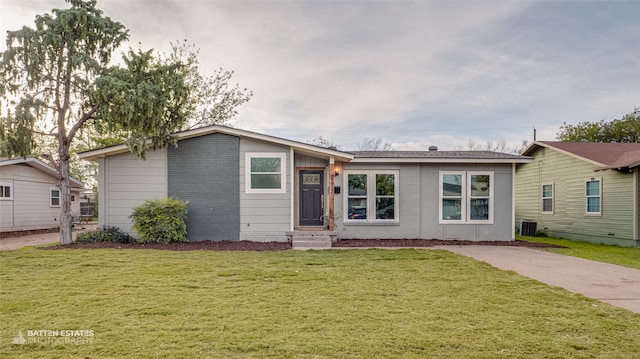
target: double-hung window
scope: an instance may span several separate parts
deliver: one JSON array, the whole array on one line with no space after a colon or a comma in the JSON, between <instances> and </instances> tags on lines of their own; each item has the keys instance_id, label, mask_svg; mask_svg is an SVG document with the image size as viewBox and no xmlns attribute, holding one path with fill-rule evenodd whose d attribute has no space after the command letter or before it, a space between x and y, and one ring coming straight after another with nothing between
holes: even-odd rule
<instances>
[{"instance_id":1,"label":"double-hung window","mask_svg":"<svg viewBox=\"0 0 640 359\"><path fill-rule=\"evenodd\" d=\"M490 221L490 208L492 211L492 206L490 203L493 197L492 192L493 187L491 184L493 175L487 174L481 174L469 173L468 179L469 197L469 221Z\"/></svg>"},{"instance_id":2,"label":"double-hung window","mask_svg":"<svg viewBox=\"0 0 640 359\"><path fill-rule=\"evenodd\" d=\"M60 192L58 188L52 187L50 189L50 206L55 207L61 206L60 205Z\"/></svg>"},{"instance_id":3,"label":"double-hung window","mask_svg":"<svg viewBox=\"0 0 640 359\"><path fill-rule=\"evenodd\" d=\"M286 193L286 153L246 153L245 160L245 189L247 193Z\"/></svg>"},{"instance_id":4,"label":"double-hung window","mask_svg":"<svg viewBox=\"0 0 640 359\"><path fill-rule=\"evenodd\" d=\"M440 190L441 195L440 218L443 221L460 221L463 219L464 189L464 173L442 173L440 183L441 183Z\"/></svg>"},{"instance_id":5,"label":"double-hung window","mask_svg":"<svg viewBox=\"0 0 640 359\"><path fill-rule=\"evenodd\" d=\"M5 182L0 182L0 200L9 200L13 199L12 187L11 183Z\"/></svg>"},{"instance_id":6,"label":"double-hung window","mask_svg":"<svg viewBox=\"0 0 640 359\"><path fill-rule=\"evenodd\" d=\"M346 222L356 223L361 222L398 222L398 171L346 171L345 174L347 192L345 198L345 214Z\"/></svg>"},{"instance_id":7,"label":"double-hung window","mask_svg":"<svg viewBox=\"0 0 640 359\"><path fill-rule=\"evenodd\" d=\"M553 206L554 198L554 183L543 183L541 189L542 203L542 207L541 212L545 214L553 214L554 210L554 204Z\"/></svg>"},{"instance_id":8,"label":"double-hung window","mask_svg":"<svg viewBox=\"0 0 640 359\"><path fill-rule=\"evenodd\" d=\"M487 224L493 224L494 178L493 172L466 172L440 172L439 191L440 200L439 209L439 223L444 224L466 223Z\"/></svg>"},{"instance_id":9,"label":"double-hung window","mask_svg":"<svg viewBox=\"0 0 640 359\"><path fill-rule=\"evenodd\" d=\"M592 178L589 180L585 181L585 213L588 215L601 215L601 180Z\"/></svg>"}]
</instances>

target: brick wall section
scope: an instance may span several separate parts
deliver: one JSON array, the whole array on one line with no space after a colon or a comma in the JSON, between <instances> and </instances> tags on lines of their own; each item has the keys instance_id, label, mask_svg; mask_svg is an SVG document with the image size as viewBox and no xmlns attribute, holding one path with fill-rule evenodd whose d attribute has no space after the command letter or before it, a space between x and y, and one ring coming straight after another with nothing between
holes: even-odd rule
<instances>
[{"instance_id":1,"label":"brick wall section","mask_svg":"<svg viewBox=\"0 0 640 359\"><path fill-rule=\"evenodd\" d=\"M178 148L170 147L168 151L168 196L189 201L188 210L187 228L189 241L216 240L239 240L240 224L239 220L240 212L240 206L238 186L239 182L239 137L222 134L214 134L178 141Z\"/></svg>"}]
</instances>

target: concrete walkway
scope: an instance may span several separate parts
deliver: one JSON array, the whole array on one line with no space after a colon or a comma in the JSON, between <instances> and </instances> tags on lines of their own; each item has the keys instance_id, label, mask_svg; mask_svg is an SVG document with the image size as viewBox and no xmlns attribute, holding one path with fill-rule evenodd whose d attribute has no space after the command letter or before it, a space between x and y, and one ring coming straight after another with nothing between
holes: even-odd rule
<instances>
[{"instance_id":1,"label":"concrete walkway","mask_svg":"<svg viewBox=\"0 0 640 359\"><path fill-rule=\"evenodd\" d=\"M59 243L60 239L60 235L58 231L51 233L44 233L17 237L5 238L0 238L0 251L15 250L24 247L55 243ZM73 238L79 233L80 233L97 229L97 224L87 224L79 228L74 230L72 234Z\"/></svg>"},{"instance_id":2,"label":"concrete walkway","mask_svg":"<svg viewBox=\"0 0 640 359\"><path fill-rule=\"evenodd\" d=\"M441 246L437 248L468 256L501 269L510 270L550 285L561 287L571 292L581 294L640 314L640 270L616 265L599 262L528 248L519 247L481 246L455 246Z\"/></svg>"}]
</instances>

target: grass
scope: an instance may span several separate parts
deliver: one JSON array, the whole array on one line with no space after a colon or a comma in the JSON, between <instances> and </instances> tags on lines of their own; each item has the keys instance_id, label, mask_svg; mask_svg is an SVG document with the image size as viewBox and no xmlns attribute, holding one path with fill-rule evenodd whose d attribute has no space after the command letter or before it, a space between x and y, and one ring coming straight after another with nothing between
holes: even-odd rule
<instances>
[{"instance_id":1,"label":"grass","mask_svg":"<svg viewBox=\"0 0 640 359\"><path fill-rule=\"evenodd\" d=\"M0 358L425 358L634 358L639 354L640 315L541 283L446 251L426 250L361 250L258 252L225 252L203 251L179 252L143 250L42 250L27 248L0 254ZM13 345L11 341L21 330L28 341L38 338L28 336L28 330L90 330L94 334L90 341L75 343L33 342Z\"/></svg>"},{"instance_id":2,"label":"grass","mask_svg":"<svg viewBox=\"0 0 640 359\"><path fill-rule=\"evenodd\" d=\"M640 269L640 248L629 248L610 245L581 242L564 239L549 237L540 237L518 236L518 239L535 242L554 244L563 246L568 248L549 248L544 250L552 252L603 262L639 269Z\"/></svg>"}]
</instances>

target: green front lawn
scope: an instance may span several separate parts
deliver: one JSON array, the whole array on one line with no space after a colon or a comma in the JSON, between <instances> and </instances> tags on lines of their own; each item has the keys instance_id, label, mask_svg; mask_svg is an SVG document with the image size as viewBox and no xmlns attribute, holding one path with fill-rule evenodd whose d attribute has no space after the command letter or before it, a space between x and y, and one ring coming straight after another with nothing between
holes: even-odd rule
<instances>
[{"instance_id":1,"label":"green front lawn","mask_svg":"<svg viewBox=\"0 0 640 359\"><path fill-rule=\"evenodd\" d=\"M634 358L640 351L640 315L565 291L446 251L428 250L339 250L325 251L243 252L123 250L42 250L28 248L0 254L0 357L17 358L455 358ZM87 341L54 343L62 337L28 336L35 330L86 330L93 334ZM21 330L28 344L11 344Z\"/></svg>"},{"instance_id":2,"label":"green front lawn","mask_svg":"<svg viewBox=\"0 0 640 359\"><path fill-rule=\"evenodd\" d=\"M581 242L549 237L540 237L518 236L518 239L535 242L554 244L566 247L568 248L546 248L547 251L608 263L640 269L640 248L628 248L610 245L597 244L586 242Z\"/></svg>"}]
</instances>

